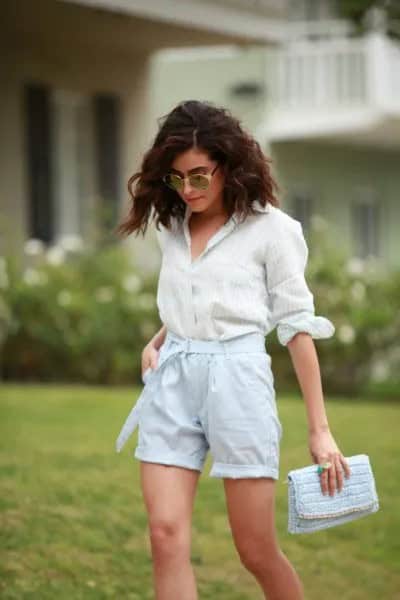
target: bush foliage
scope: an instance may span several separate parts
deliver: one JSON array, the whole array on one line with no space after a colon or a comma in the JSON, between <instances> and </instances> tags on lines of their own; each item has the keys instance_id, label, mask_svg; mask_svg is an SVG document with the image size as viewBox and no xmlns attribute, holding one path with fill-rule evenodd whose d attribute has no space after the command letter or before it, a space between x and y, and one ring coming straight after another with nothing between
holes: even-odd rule
<instances>
[{"instance_id":1,"label":"bush foliage","mask_svg":"<svg viewBox=\"0 0 400 600\"><path fill-rule=\"evenodd\" d=\"M26 242L23 263L12 257L0 257L0 332L2 379L26 381L68 381L109 384L140 382L141 353L144 346L161 325L156 305L157 273L147 274L136 271L123 244L108 244L98 248L85 248L79 239L68 237L57 246L46 248L38 239ZM334 337L316 342L321 368L324 390L337 393L358 393L378 383L382 389L399 389L400 374L400 315L397 306L400 295L400 272L387 272L373 259L363 261L348 257L334 242L326 222L320 217L314 217L311 230L307 234L310 252L306 276L308 284L314 295L316 313L330 319L336 327ZM298 386L287 349L278 344L275 330L267 337L266 346L273 359L273 369L277 385L287 390Z\"/></svg>"}]
</instances>

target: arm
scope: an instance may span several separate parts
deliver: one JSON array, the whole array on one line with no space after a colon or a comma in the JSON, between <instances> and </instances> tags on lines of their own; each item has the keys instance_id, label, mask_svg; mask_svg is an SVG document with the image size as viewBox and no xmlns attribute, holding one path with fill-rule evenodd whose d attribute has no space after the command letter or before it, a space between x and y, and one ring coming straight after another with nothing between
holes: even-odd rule
<instances>
[{"instance_id":1,"label":"arm","mask_svg":"<svg viewBox=\"0 0 400 600\"><path fill-rule=\"evenodd\" d=\"M331 468L324 470L320 478L321 482L321 489L325 495L328 491L333 496L337 484L338 492L343 488L343 469L346 477L350 477L350 469L347 462L338 447L330 431L324 404L320 371L317 353L312 337L307 333L300 332L289 341L287 345L306 406L308 422L309 444L309 450L315 464L321 464L327 461L331 462Z\"/></svg>"},{"instance_id":2,"label":"arm","mask_svg":"<svg viewBox=\"0 0 400 600\"><path fill-rule=\"evenodd\" d=\"M287 344L288 349L301 390L306 405L308 422L308 430L310 434L322 431L329 431L329 426L324 404L320 370L316 349L312 337L306 333L298 333Z\"/></svg>"},{"instance_id":3,"label":"arm","mask_svg":"<svg viewBox=\"0 0 400 600\"><path fill-rule=\"evenodd\" d=\"M159 350L164 343L167 331L167 327L163 324L159 331L153 336L147 346L151 346L157 350ZM155 234L161 253L165 252L164 251L166 230L160 222L160 229L155 228Z\"/></svg>"},{"instance_id":4,"label":"arm","mask_svg":"<svg viewBox=\"0 0 400 600\"><path fill-rule=\"evenodd\" d=\"M339 450L331 434L324 404L319 362L313 339L330 338L336 329L327 318L315 315L313 295L308 287L305 275L308 256L308 249L300 222L290 219L286 219L279 236L269 248L266 264L267 272L267 286L269 297L272 323L277 326L278 341L288 348L306 406L308 422L309 450L314 462L320 464L330 461L333 465L321 475L321 487L325 494L329 490L333 495L336 485L341 489L343 480L342 465L348 477L350 472L345 458Z\"/></svg>"},{"instance_id":5,"label":"arm","mask_svg":"<svg viewBox=\"0 0 400 600\"><path fill-rule=\"evenodd\" d=\"M166 324L163 324L159 331L151 338L142 351L142 374L148 367L155 368L157 367L158 357L158 353L165 340L167 329ZM161 223L161 229L155 228L155 234L161 253L164 251L164 243L165 245L164 237L165 233L164 228Z\"/></svg>"}]
</instances>

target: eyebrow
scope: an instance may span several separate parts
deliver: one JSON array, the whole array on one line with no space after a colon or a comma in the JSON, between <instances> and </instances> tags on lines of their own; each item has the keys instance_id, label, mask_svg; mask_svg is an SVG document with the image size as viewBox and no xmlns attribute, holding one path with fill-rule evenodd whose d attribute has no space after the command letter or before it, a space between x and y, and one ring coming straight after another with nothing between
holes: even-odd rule
<instances>
[{"instance_id":1,"label":"eyebrow","mask_svg":"<svg viewBox=\"0 0 400 600\"><path fill-rule=\"evenodd\" d=\"M199 171L206 171L210 170L210 167L204 166L198 166L194 168L193 168L188 171L188 175L189 174ZM185 175L180 171L171 167L170 170L171 171L177 173L181 175Z\"/></svg>"}]
</instances>

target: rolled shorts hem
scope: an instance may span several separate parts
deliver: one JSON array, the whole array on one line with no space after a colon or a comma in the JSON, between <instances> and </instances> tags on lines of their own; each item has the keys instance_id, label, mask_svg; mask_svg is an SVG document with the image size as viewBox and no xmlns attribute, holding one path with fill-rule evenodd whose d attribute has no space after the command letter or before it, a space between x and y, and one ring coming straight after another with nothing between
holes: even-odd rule
<instances>
[{"instance_id":1,"label":"rolled shorts hem","mask_svg":"<svg viewBox=\"0 0 400 600\"><path fill-rule=\"evenodd\" d=\"M215 462L208 476L223 478L248 478L269 477L278 480L279 478L279 471L276 469L262 465L239 465Z\"/></svg>"},{"instance_id":2,"label":"rolled shorts hem","mask_svg":"<svg viewBox=\"0 0 400 600\"><path fill-rule=\"evenodd\" d=\"M162 458L150 452L146 452L138 447L134 452L134 457L140 460L147 462L152 462L165 465L183 467L188 468L194 470L202 471L204 463L200 463L197 461L191 461L187 459L188 458L175 453L164 454L164 452Z\"/></svg>"}]
</instances>

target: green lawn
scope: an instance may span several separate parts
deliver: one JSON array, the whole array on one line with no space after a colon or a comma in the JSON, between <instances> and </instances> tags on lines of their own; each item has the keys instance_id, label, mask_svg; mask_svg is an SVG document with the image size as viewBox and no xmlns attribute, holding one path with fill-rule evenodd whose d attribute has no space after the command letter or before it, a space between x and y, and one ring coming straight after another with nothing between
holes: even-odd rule
<instances>
[{"instance_id":1,"label":"green lawn","mask_svg":"<svg viewBox=\"0 0 400 600\"><path fill-rule=\"evenodd\" d=\"M151 584L151 562L147 536L146 517L139 484L139 463L132 456L137 431L119 455L114 451L114 443L120 427L134 400L137 389L72 386L32 386L4 385L0 394L1 449L0 596L3 600L33 598L42 600L117 599L153 599ZM277 524L282 548L302 577L308 600L333 600L400 599L399 425L400 403L326 398L330 426L344 455L368 453L375 473L381 509L378 513L342 526L304 536L292 536L287 533L287 486L283 482L288 469L309 464L304 404L299 398L285 398L278 395L278 405L284 430L281 449L281 479L277 485ZM209 456L199 487L194 513L192 558L197 577L200 599L261 600L263 596L253 578L242 566L232 542L225 510L222 480L208 477L211 460Z\"/></svg>"}]
</instances>

